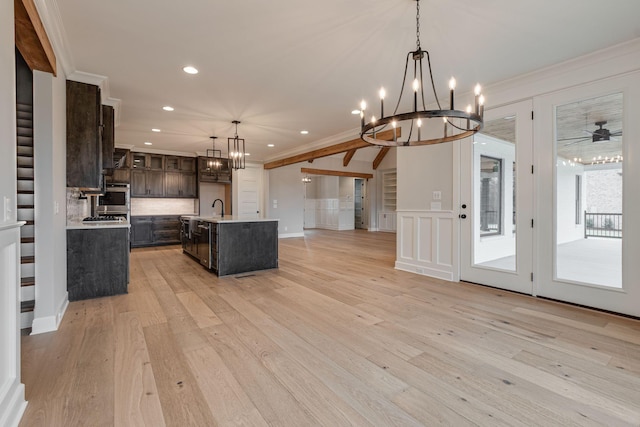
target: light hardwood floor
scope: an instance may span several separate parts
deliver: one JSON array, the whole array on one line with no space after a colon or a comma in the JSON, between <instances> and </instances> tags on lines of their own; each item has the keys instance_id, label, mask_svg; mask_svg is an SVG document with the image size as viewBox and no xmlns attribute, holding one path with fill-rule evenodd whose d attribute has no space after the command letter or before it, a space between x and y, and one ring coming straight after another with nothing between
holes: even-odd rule
<instances>
[{"instance_id":1,"label":"light hardwood floor","mask_svg":"<svg viewBox=\"0 0 640 427\"><path fill-rule=\"evenodd\" d=\"M545 426L640 425L640 321L470 284L451 283L394 270L395 235L386 233L310 231L305 238L280 240L280 269L217 279L175 246L132 251L130 294L71 303L57 333L22 337L23 379L29 404L20 426L212 426L216 425L335 426L349 425L364 426L419 425Z\"/></svg>"}]
</instances>

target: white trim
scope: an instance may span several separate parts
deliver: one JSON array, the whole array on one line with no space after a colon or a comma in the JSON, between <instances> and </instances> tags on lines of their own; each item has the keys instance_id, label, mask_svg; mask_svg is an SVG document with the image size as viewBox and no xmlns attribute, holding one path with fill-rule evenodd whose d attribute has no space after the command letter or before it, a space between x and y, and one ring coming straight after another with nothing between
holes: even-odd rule
<instances>
[{"instance_id":1,"label":"white trim","mask_svg":"<svg viewBox=\"0 0 640 427\"><path fill-rule=\"evenodd\" d=\"M27 403L24 398L25 394L24 387L16 378L10 385L6 394L2 395L5 397L0 402L0 425L8 427L17 427L27 406Z\"/></svg>"},{"instance_id":2,"label":"white trim","mask_svg":"<svg viewBox=\"0 0 640 427\"><path fill-rule=\"evenodd\" d=\"M0 223L0 231L11 230L9 229L19 228L25 224L27 223L24 221L18 221L16 222L4 223Z\"/></svg>"},{"instance_id":3,"label":"white trim","mask_svg":"<svg viewBox=\"0 0 640 427\"><path fill-rule=\"evenodd\" d=\"M49 316L38 318L34 318L32 325L32 330L31 335L50 332L57 330L69 304L68 297L68 293L65 293L65 296L59 307L59 308L55 316Z\"/></svg>"},{"instance_id":4,"label":"white trim","mask_svg":"<svg viewBox=\"0 0 640 427\"><path fill-rule=\"evenodd\" d=\"M56 57L56 61L61 67L63 73L67 76L75 71L75 65L72 54L69 48L69 43L56 0L34 0L35 5L48 37L54 50Z\"/></svg>"},{"instance_id":5,"label":"white trim","mask_svg":"<svg viewBox=\"0 0 640 427\"><path fill-rule=\"evenodd\" d=\"M454 276L453 272L444 270L440 270L419 265L408 263L396 261L395 264L395 269L429 277L432 277L449 281L453 281Z\"/></svg>"},{"instance_id":6,"label":"white trim","mask_svg":"<svg viewBox=\"0 0 640 427\"><path fill-rule=\"evenodd\" d=\"M291 238L300 237L304 237L304 232L300 232L296 233L287 233L279 234L278 237L279 239L284 238Z\"/></svg>"},{"instance_id":7,"label":"white trim","mask_svg":"<svg viewBox=\"0 0 640 427\"><path fill-rule=\"evenodd\" d=\"M324 148L328 146L355 139L359 137L359 129L352 129L347 131L319 140L281 152L274 156L266 158L264 162L265 163L304 153L316 149Z\"/></svg>"}]
</instances>

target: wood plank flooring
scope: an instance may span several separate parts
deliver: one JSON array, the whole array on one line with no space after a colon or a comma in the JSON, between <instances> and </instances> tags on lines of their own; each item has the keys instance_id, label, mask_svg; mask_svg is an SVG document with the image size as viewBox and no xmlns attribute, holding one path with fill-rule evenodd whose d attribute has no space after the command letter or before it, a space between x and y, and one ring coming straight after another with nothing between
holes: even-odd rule
<instances>
[{"instance_id":1,"label":"wood plank flooring","mask_svg":"<svg viewBox=\"0 0 640 427\"><path fill-rule=\"evenodd\" d=\"M212 275L175 246L134 250L131 255L131 283L127 295L71 303L58 332L22 337L23 379L29 404L20 426L227 426L231 425L314 426L418 426L422 425L485 426L640 426L640 321L470 284L451 283L394 270L395 234L359 232L309 231L306 237L280 240L280 269L224 278Z\"/></svg>"}]
</instances>

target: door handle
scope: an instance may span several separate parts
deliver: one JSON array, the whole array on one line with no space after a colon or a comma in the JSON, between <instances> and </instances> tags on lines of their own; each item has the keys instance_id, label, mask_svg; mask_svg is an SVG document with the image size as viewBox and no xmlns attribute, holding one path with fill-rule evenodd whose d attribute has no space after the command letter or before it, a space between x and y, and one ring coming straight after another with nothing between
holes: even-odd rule
<instances>
[{"instance_id":1,"label":"door handle","mask_svg":"<svg viewBox=\"0 0 640 427\"><path fill-rule=\"evenodd\" d=\"M464 219L466 218L466 214L461 214L460 213L459 218Z\"/></svg>"}]
</instances>

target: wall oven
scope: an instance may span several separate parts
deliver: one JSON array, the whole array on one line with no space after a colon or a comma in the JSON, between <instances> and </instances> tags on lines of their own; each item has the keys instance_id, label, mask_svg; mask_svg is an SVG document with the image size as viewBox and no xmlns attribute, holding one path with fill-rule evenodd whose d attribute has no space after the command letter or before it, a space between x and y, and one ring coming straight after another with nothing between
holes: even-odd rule
<instances>
[{"instance_id":1,"label":"wall oven","mask_svg":"<svg viewBox=\"0 0 640 427\"><path fill-rule=\"evenodd\" d=\"M129 219L130 207L130 188L129 184L121 183L111 183L106 185L106 191L101 195L96 195L94 203L94 216L125 216L128 221Z\"/></svg>"}]
</instances>

